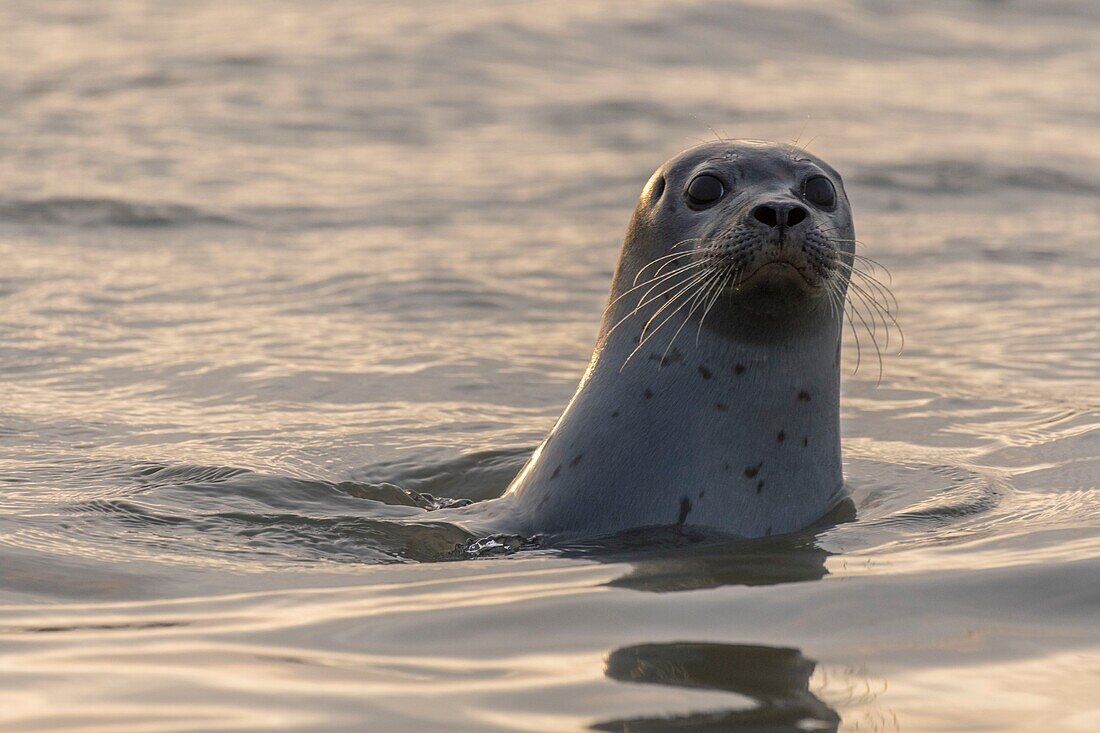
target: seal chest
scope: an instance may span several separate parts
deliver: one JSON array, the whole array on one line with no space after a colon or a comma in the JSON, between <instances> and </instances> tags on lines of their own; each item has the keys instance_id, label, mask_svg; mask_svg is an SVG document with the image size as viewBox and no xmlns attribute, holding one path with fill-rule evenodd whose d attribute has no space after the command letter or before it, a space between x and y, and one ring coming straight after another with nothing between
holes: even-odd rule
<instances>
[{"instance_id":1,"label":"seal chest","mask_svg":"<svg viewBox=\"0 0 1100 733\"><path fill-rule=\"evenodd\" d=\"M828 164L798 148L754 141L722 141L691 148L665 163L646 184L627 230L593 356L577 390L556 425L501 498L463 509L453 518L482 529L572 537L603 534L650 525L696 525L750 537L798 530L821 518L843 495L839 425L840 343L844 305L854 261L854 227L840 176Z\"/></svg>"}]
</instances>

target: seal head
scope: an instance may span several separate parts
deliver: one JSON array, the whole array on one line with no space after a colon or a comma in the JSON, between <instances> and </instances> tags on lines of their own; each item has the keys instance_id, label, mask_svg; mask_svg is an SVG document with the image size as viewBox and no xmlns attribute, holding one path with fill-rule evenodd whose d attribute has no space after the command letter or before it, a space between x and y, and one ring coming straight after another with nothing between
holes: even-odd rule
<instances>
[{"instance_id":1,"label":"seal head","mask_svg":"<svg viewBox=\"0 0 1100 733\"><path fill-rule=\"evenodd\" d=\"M501 498L466 508L453 518L475 529L570 537L605 534L648 525L687 524L750 537L800 530L820 518L843 497L839 427L840 337L856 235L840 175L823 161L799 148L760 141L719 141L686 150L657 169L644 188L625 237L593 356L575 395L553 429Z\"/></svg>"}]
</instances>

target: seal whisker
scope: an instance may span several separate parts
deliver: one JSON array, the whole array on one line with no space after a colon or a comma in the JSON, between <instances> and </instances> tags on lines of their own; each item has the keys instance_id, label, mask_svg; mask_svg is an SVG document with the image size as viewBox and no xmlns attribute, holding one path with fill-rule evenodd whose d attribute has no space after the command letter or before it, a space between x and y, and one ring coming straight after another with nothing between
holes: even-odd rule
<instances>
[{"instance_id":1,"label":"seal whisker","mask_svg":"<svg viewBox=\"0 0 1100 733\"><path fill-rule=\"evenodd\" d=\"M696 261L675 269L661 275L655 275L639 284L636 284L615 298L611 300L605 308L603 313L607 312L617 303L632 292L650 286L655 286L682 272L697 267L703 263Z\"/></svg>"},{"instance_id":2,"label":"seal whisker","mask_svg":"<svg viewBox=\"0 0 1100 733\"><path fill-rule=\"evenodd\" d=\"M857 306L854 299L848 298L847 303L850 308L857 316L870 337L875 348L878 359L879 369L879 373L878 380L881 385L882 372L883 368L882 364L881 351L877 341L875 329L869 325L863 314L862 310Z\"/></svg>"},{"instance_id":3,"label":"seal whisker","mask_svg":"<svg viewBox=\"0 0 1100 733\"><path fill-rule=\"evenodd\" d=\"M689 255L691 254L705 251L706 247L699 247L688 250L684 250L679 252L671 252L653 259L649 262L641 267L635 277L634 284L637 284L637 281L648 268L661 261ZM682 240L672 245L669 249L675 249L689 242L705 241L705 238L696 237Z\"/></svg>"},{"instance_id":4,"label":"seal whisker","mask_svg":"<svg viewBox=\"0 0 1100 733\"><path fill-rule=\"evenodd\" d=\"M671 251L663 255L656 257L641 267L635 276L634 285L638 281L647 270L654 265L665 260L672 259L690 254L695 251L699 251L702 248L694 248L690 250ZM673 250L689 242L701 241L701 238L692 238L678 241L668 249Z\"/></svg>"},{"instance_id":5,"label":"seal whisker","mask_svg":"<svg viewBox=\"0 0 1100 733\"><path fill-rule=\"evenodd\" d=\"M853 283L849 282L850 291L852 295L850 299L853 309L857 309L864 314L869 322L869 331L872 337L876 337L881 317L879 311L870 307L866 293ZM888 323L882 321L884 328L888 328ZM887 329L886 334L887 340L890 334Z\"/></svg>"},{"instance_id":6,"label":"seal whisker","mask_svg":"<svg viewBox=\"0 0 1100 733\"><path fill-rule=\"evenodd\" d=\"M820 234L829 238L836 242L843 242L850 243L857 246L866 247L866 243L860 240L852 239L835 239L828 236L831 232L846 228L842 226L835 226L833 227L823 229L819 228L817 230Z\"/></svg>"},{"instance_id":7,"label":"seal whisker","mask_svg":"<svg viewBox=\"0 0 1100 733\"><path fill-rule=\"evenodd\" d=\"M876 271L880 269L883 271L887 278L888 282L892 285L892 274L889 268L884 265L880 262L868 256L853 252L852 254L853 260L858 261L866 262ZM846 240L833 239L834 242L843 242Z\"/></svg>"},{"instance_id":8,"label":"seal whisker","mask_svg":"<svg viewBox=\"0 0 1100 733\"><path fill-rule=\"evenodd\" d=\"M711 309L720 297L725 287L733 274L733 267L728 267L724 269L724 274L709 303L701 316L697 329L696 342L696 346L698 347L702 327L705 320Z\"/></svg>"},{"instance_id":9,"label":"seal whisker","mask_svg":"<svg viewBox=\"0 0 1100 733\"><path fill-rule=\"evenodd\" d=\"M708 250L708 248L695 248L691 250L686 250L678 254L679 257L684 257L696 254L705 254ZM662 273L669 265L677 262L677 259L670 259L664 263L654 272L654 277Z\"/></svg>"},{"instance_id":10,"label":"seal whisker","mask_svg":"<svg viewBox=\"0 0 1100 733\"><path fill-rule=\"evenodd\" d=\"M702 272L693 274L688 278L686 282L681 282L682 287L675 293L651 315L644 325L641 334L642 342L646 341L647 335L653 335L648 330L651 323L667 309L699 283L706 279L709 274L706 270Z\"/></svg>"},{"instance_id":11,"label":"seal whisker","mask_svg":"<svg viewBox=\"0 0 1100 733\"><path fill-rule=\"evenodd\" d=\"M845 295L840 292L840 284L834 282L832 285L832 300L834 312L834 317L838 318L841 322L841 327L838 334L841 339L843 338L843 322L845 317L843 300Z\"/></svg>"},{"instance_id":12,"label":"seal whisker","mask_svg":"<svg viewBox=\"0 0 1100 733\"><path fill-rule=\"evenodd\" d=\"M898 304L890 286L884 283L872 274L860 268L857 263L850 264L842 261L841 259L835 257L830 261L833 265L844 268L847 273L858 275L870 284L875 287L887 302L894 310L898 310Z\"/></svg>"},{"instance_id":13,"label":"seal whisker","mask_svg":"<svg viewBox=\"0 0 1100 733\"><path fill-rule=\"evenodd\" d=\"M844 324L847 316L844 303L844 294L841 293L841 288L840 284L834 281L828 281L829 287L829 294L833 313L833 317L839 321L839 327L837 335L838 349L842 345L844 334ZM857 348L857 361L858 359L858 346Z\"/></svg>"},{"instance_id":14,"label":"seal whisker","mask_svg":"<svg viewBox=\"0 0 1100 733\"><path fill-rule=\"evenodd\" d=\"M668 282L668 277L661 277L659 282L655 283L652 287L643 294L633 312L652 302L663 295L676 286L675 284L663 290L659 293L651 298L648 297L652 291L661 285ZM693 262L667 274L670 276L681 274L689 271L693 269L704 267L706 263L702 261L693 261Z\"/></svg>"},{"instance_id":15,"label":"seal whisker","mask_svg":"<svg viewBox=\"0 0 1100 733\"><path fill-rule=\"evenodd\" d=\"M835 301L837 285L833 281L827 280L825 282L825 288L827 299L827 303L829 308L830 318L837 319L837 313Z\"/></svg>"},{"instance_id":16,"label":"seal whisker","mask_svg":"<svg viewBox=\"0 0 1100 733\"><path fill-rule=\"evenodd\" d=\"M858 283L850 279L850 284L865 291L875 305L896 322L894 315L897 305L892 293L874 278L859 270L851 270L849 274L860 279Z\"/></svg>"},{"instance_id":17,"label":"seal whisker","mask_svg":"<svg viewBox=\"0 0 1100 733\"><path fill-rule=\"evenodd\" d=\"M858 268L839 261L833 261L835 265L844 268L850 276L849 283L852 287L860 290L870 303L880 312L884 322L884 327L888 328L887 319L898 329L903 349L904 343L904 331L897 319L898 302L891 289L873 276ZM863 286L854 280L856 276L863 282ZM879 301L880 296L884 302Z\"/></svg>"},{"instance_id":18,"label":"seal whisker","mask_svg":"<svg viewBox=\"0 0 1100 733\"><path fill-rule=\"evenodd\" d=\"M798 147L798 144L808 125L811 117L808 114L796 138L787 145L787 156L793 156L794 148Z\"/></svg>"},{"instance_id":19,"label":"seal whisker","mask_svg":"<svg viewBox=\"0 0 1100 733\"><path fill-rule=\"evenodd\" d=\"M882 348L888 348L889 344L890 331L889 324L883 319L883 328L886 335L885 342L880 349L879 344L875 340L876 354L878 360L879 370L877 384L881 386L884 370ZM872 319L872 326L874 323L873 310L867 305L867 297L862 294L858 294L859 300L864 304L864 308L871 313L868 314ZM873 341L875 334L873 329L872 334Z\"/></svg>"},{"instance_id":20,"label":"seal whisker","mask_svg":"<svg viewBox=\"0 0 1100 733\"><path fill-rule=\"evenodd\" d=\"M620 320L608 330L608 336L620 326L639 312L645 306L657 300L669 292L684 284L683 280L675 279L675 276L701 266L703 262L695 262L678 270L666 274L639 298L639 302ZM650 297L653 290L664 284L668 284L669 280L674 280L672 284ZM651 281L647 281L631 290L635 290L650 284Z\"/></svg>"},{"instance_id":21,"label":"seal whisker","mask_svg":"<svg viewBox=\"0 0 1100 733\"><path fill-rule=\"evenodd\" d=\"M648 286L654 286L662 282L675 275L700 266L702 262L697 260L693 260L687 264L679 266L666 272L659 272L642 282L634 286L624 293L623 295ZM620 296L614 300L616 302L624 296Z\"/></svg>"},{"instance_id":22,"label":"seal whisker","mask_svg":"<svg viewBox=\"0 0 1100 733\"><path fill-rule=\"evenodd\" d=\"M839 261L838 262L830 263L850 276L855 276L859 278L869 290L873 291L877 298L882 298L882 304L885 309L892 312L897 309L897 301L890 289L875 277L858 268Z\"/></svg>"},{"instance_id":23,"label":"seal whisker","mask_svg":"<svg viewBox=\"0 0 1100 733\"><path fill-rule=\"evenodd\" d=\"M890 337L890 324L882 312L882 307L872 295L868 293L855 282L849 281L849 286L854 294L861 299L868 316L871 320L872 328L877 332L878 323L881 321L885 334L885 340L884 347L888 348Z\"/></svg>"},{"instance_id":24,"label":"seal whisker","mask_svg":"<svg viewBox=\"0 0 1100 733\"><path fill-rule=\"evenodd\" d=\"M710 272L703 272L692 276L690 280L649 318L643 327L642 336L638 344L628 355L620 368L620 372L637 352L642 349L649 340L681 309L693 301L686 299L672 310L652 331L648 331L650 324L666 309L709 277Z\"/></svg>"},{"instance_id":25,"label":"seal whisker","mask_svg":"<svg viewBox=\"0 0 1100 733\"><path fill-rule=\"evenodd\" d=\"M851 297L847 299L847 305L857 312L861 318L864 313L870 321L869 326L865 319L864 324L869 334L874 338L876 334L881 315L882 306L873 295L849 278L848 284L849 294L859 297L864 309L860 309L858 304ZM882 318L883 327L887 330L887 339L889 338L888 323ZM874 310L867 304L873 304Z\"/></svg>"},{"instance_id":26,"label":"seal whisker","mask_svg":"<svg viewBox=\"0 0 1100 733\"><path fill-rule=\"evenodd\" d=\"M604 313L613 305L630 293L650 285L655 286L673 276L704 264L701 260L692 260L686 265L682 265L663 273L663 269L677 260L668 260L650 277L638 284L638 276L635 277L634 284L628 289L608 303ZM685 252L677 256L684 256L706 251L699 249Z\"/></svg>"},{"instance_id":27,"label":"seal whisker","mask_svg":"<svg viewBox=\"0 0 1100 733\"><path fill-rule=\"evenodd\" d=\"M831 317L835 319L840 315L837 306L836 299L838 294L837 291L839 286L834 280L826 280L825 283Z\"/></svg>"},{"instance_id":28,"label":"seal whisker","mask_svg":"<svg viewBox=\"0 0 1100 733\"><path fill-rule=\"evenodd\" d=\"M736 262L731 265L731 270L733 274L732 282L730 283L729 288L734 291L738 290L742 282L746 269L744 266Z\"/></svg>"},{"instance_id":29,"label":"seal whisker","mask_svg":"<svg viewBox=\"0 0 1100 733\"><path fill-rule=\"evenodd\" d=\"M835 281L829 281L832 299L840 324L837 336L838 348L842 347L844 336L844 326L846 321L854 338L857 351L856 362L853 374L857 372L860 365L861 355L861 344L853 323L847 311L846 298L840 283Z\"/></svg>"},{"instance_id":30,"label":"seal whisker","mask_svg":"<svg viewBox=\"0 0 1100 733\"><path fill-rule=\"evenodd\" d=\"M684 318L684 320L674 333L663 353L658 365L660 367L679 334L690 320L697 308L705 302L709 296L710 289L715 285L718 279L718 271L712 269L708 274L708 279L701 284L697 289L696 293L691 302L692 304Z\"/></svg>"},{"instance_id":31,"label":"seal whisker","mask_svg":"<svg viewBox=\"0 0 1100 733\"><path fill-rule=\"evenodd\" d=\"M861 362L861 344L859 336L847 307L847 300L842 298L841 303L842 312L843 316L842 321L846 320L856 342L857 352L856 364L853 370L853 375L857 373Z\"/></svg>"},{"instance_id":32,"label":"seal whisker","mask_svg":"<svg viewBox=\"0 0 1100 733\"><path fill-rule=\"evenodd\" d=\"M686 299L666 316L656 327L640 340L633 350L627 355L619 369L620 374L629 362L668 321L682 308L690 302Z\"/></svg>"},{"instance_id":33,"label":"seal whisker","mask_svg":"<svg viewBox=\"0 0 1100 733\"><path fill-rule=\"evenodd\" d=\"M643 266L636 274L632 282L632 286L638 285L640 281L644 282L643 277L648 269L654 265L662 263L648 278L659 276L665 268L671 264L675 265L679 258L687 257L693 254L699 253L705 251L702 249L694 249L681 252L673 253L657 258Z\"/></svg>"},{"instance_id":34,"label":"seal whisker","mask_svg":"<svg viewBox=\"0 0 1100 733\"><path fill-rule=\"evenodd\" d=\"M868 294L856 283L850 280L849 283L855 290L869 305L874 307L883 321L883 325L887 335L887 340L885 346L889 347L889 341L890 325L897 329L900 340L899 348L897 353L900 354L904 350L905 338L904 331L894 314L890 310Z\"/></svg>"},{"instance_id":35,"label":"seal whisker","mask_svg":"<svg viewBox=\"0 0 1100 733\"><path fill-rule=\"evenodd\" d=\"M854 259L852 263L847 263L837 257L834 261L839 265L842 265L861 274L866 276L882 286L884 289L889 290L893 282L884 283L876 275L877 270L882 268L878 268L871 264L870 271L863 268L863 264L869 264L859 259Z\"/></svg>"}]
</instances>

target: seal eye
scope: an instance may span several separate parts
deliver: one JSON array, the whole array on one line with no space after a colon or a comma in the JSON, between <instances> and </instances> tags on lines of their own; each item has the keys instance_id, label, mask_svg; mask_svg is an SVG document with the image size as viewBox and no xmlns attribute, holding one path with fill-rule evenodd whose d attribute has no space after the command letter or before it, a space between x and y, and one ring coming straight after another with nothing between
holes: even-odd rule
<instances>
[{"instance_id":1,"label":"seal eye","mask_svg":"<svg viewBox=\"0 0 1100 733\"><path fill-rule=\"evenodd\" d=\"M830 208L835 204L836 200L835 188L829 179L823 176L814 176L806 181L804 185L804 197L819 207L826 208Z\"/></svg>"},{"instance_id":2,"label":"seal eye","mask_svg":"<svg viewBox=\"0 0 1100 733\"><path fill-rule=\"evenodd\" d=\"M714 203L724 195L724 187L722 183L717 177L707 174L702 174L695 177L688 185L686 193L691 203L697 206L704 206Z\"/></svg>"}]
</instances>

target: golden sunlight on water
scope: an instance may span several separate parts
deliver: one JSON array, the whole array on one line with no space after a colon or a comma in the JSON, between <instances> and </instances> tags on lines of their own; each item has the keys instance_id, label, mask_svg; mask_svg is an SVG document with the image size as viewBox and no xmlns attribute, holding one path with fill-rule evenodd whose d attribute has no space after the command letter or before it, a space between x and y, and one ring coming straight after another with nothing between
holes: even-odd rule
<instances>
[{"instance_id":1,"label":"golden sunlight on water","mask_svg":"<svg viewBox=\"0 0 1100 733\"><path fill-rule=\"evenodd\" d=\"M729 621L716 613L744 594L732 589L685 608L675 594L652 601L627 590L599 590L600 582L623 573L622 565L578 567L559 561L535 560L499 574L490 568L470 574L450 565L424 572L405 569L381 572L377 582L348 587L236 594L148 603L114 603L57 609L50 613L6 611L2 633L10 648L3 662L8 721L26 720L45 699L66 699L70 704L45 718L53 726L106 731L137 714L166 727L286 727L351 724L365 707L373 720L405 720L413 708L421 726L484 725L521 730L553 730L582 727L610 716L628 716L645 730L644 716L712 709L734 722L755 704L775 714L796 705L827 717L841 710L853 729L890 730L927 730L959 724L1002 730L1034 730L1058 711L1051 701L1066 694L1087 704L1100 657L1093 650L1071 649L1019 658L1020 650L1075 644L1073 632L1049 628L1040 638L1003 619L982 629L953 627L960 615L948 589L940 615L861 627L859 618L838 619L831 608L855 593L876 605L857 614L870 617L890 606L865 586L822 593L803 585L801 604L817 607L824 617L814 622L793 610L798 601L747 615L759 644L665 642L639 646L624 643L642 623L652 636L665 637L686 622L710 638L722 638ZM811 642L834 661L821 664L791 648L766 644L777 637L809 639L829 639ZM453 627L425 631L423 621L443 611L472 638L455 639ZM1090 730L1097 712L1081 709L1065 730ZM493 608L495 623L474 631L465 621ZM515 634L532 622L539 626L520 651ZM11 654L11 640L34 634L41 640ZM129 702L103 705L103 689ZM441 642L451 647L445 656L431 653ZM609 656L602 648L608 640L620 644ZM87 679L101 680L93 693ZM186 704L196 694L205 704Z\"/></svg>"},{"instance_id":2,"label":"golden sunlight on water","mask_svg":"<svg viewBox=\"0 0 1100 733\"><path fill-rule=\"evenodd\" d=\"M1100 6L1090 0L1010 1L475 2L410 3L12 0L0 6L0 503L0 729L15 731L806 731L1092 731L1100 729L1100 360L1097 232L1100 228ZM627 219L652 170L676 151L717 135L796 141L842 172L862 247L896 297L903 334L855 327L844 337L841 421L854 514L808 532L750 541L678 537L550 550L483 543L453 524L405 522L450 500L498 497L559 416L588 360Z\"/></svg>"}]
</instances>

